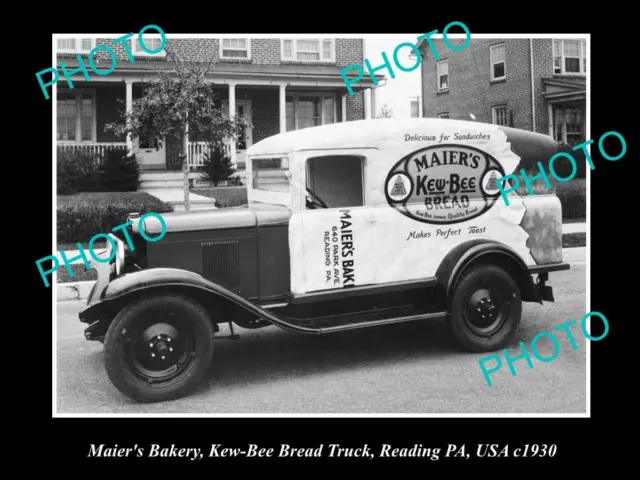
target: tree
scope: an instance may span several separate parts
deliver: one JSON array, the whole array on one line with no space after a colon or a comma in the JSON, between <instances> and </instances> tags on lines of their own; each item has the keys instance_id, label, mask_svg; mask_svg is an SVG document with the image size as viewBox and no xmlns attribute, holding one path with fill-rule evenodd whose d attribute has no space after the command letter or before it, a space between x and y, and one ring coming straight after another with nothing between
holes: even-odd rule
<instances>
[{"instance_id":1,"label":"tree","mask_svg":"<svg viewBox=\"0 0 640 480\"><path fill-rule=\"evenodd\" d=\"M131 112L120 111L121 123L109 123L104 129L119 135L130 134L132 139L143 137L154 139L160 146L165 138L179 140L181 147L179 159L182 165L185 211L190 211L187 149L189 137L196 137L210 145L222 148L231 140L235 141L247 123L245 118L234 116L232 120L220 107L220 98L214 89L214 84L206 80L206 76L213 63L213 57L204 63L193 63L188 65L167 47L166 52L173 65L173 70L159 73L157 77L145 82L143 96L133 101Z\"/></svg>"},{"instance_id":2,"label":"tree","mask_svg":"<svg viewBox=\"0 0 640 480\"><path fill-rule=\"evenodd\" d=\"M385 104L379 112L376 118L393 118L394 116L393 111Z\"/></svg>"}]
</instances>

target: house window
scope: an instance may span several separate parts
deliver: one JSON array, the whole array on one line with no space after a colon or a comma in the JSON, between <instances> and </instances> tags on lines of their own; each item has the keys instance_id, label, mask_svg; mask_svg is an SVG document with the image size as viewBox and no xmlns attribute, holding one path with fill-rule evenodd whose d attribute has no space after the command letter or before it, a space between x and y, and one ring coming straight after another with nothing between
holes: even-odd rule
<instances>
[{"instance_id":1,"label":"house window","mask_svg":"<svg viewBox=\"0 0 640 480\"><path fill-rule=\"evenodd\" d=\"M442 113L438 114L438 118L445 119L449 119L450 117L448 112L446 113Z\"/></svg>"},{"instance_id":2,"label":"house window","mask_svg":"<svg viewBox=\"0 0 640 480\"><path fill-rule=\"evenodd\" d=\"M492 123L497 125L504 126L508 126L507 106L505 105L498 106L492 107Z\"/></svg>"},{"instance_id":3,"label":"house window","mask_svg":"<svg viewBox=\"0 0 640 480\"><path fill-rule=\"evenodd\" d=\"M286 111L287 131L298 130L305 128L334 123L336 122L336 99L334 93L320 94L296 93L286 96Z\"/></svg>"},{"instance_id":4,"label":"house window","mask_svg":"<svg viewBox=\"0 0 640 480\"><path fill-rule=\"evenodd\" d=\"M577 75L586 75L587 62L586 55L586 40L575 40L562 39L558 40L554 40L553 46L554 64L554 74Z\"/></svg>"},{"instance_id":5,"label":"house window","mask_svg":"<svg viewBox=\"0 0 640 480\"><path fill-rule=\"evenodd\" d=\"M282 44L282 60L290 61L311 62L335 62L335 44L334 39L321 39L283 39Z\"/></svg>"},{"instance_id":6,"label":"house window","mask_svg":"<svg viewBox=\"0 0 640 480\"><path fill-rule=\"evenodd\" d=\"M142 48L142 44L140 46L139 35L135 35L131 38L133 47L132 50L134 55L141 56L156 56L161 57L166 56L166 50L164 49L156 53L150 53ZM161 47L163 43L163 39L158 35L148 34L144 34L143 37L144 45L147 50L156 51Z\"/></svg>"},{"instance_id":7,"label":"house window","mask_svg":"<svg viewBox=\"0 0 640 480\"><path fill-rule=\"evenodd\" d=\"M226 38L221 40L221 48L220 57L224 59L250 59L250 39L242 38Z\"/></svg>"},{"instance_id":8,"label":"house window","mask_svg":"<svg viewBox=\"0 0 640 480\"><path fill-rule=\"evenodd\" d=\"M443 60L436 63L437 77L437 90L440 91L447 90L449 87L449 79L448 64L448 60Z\"/></svg>"},{"instance_id":9,"label":"house window","mask_svg":"<svg viewBox=\"0 0 640 480\"><path fill-rule=\"evenodd\" d=\"M416 118L419 117L419 101L417 100L411 100L411 106L410 104L411 110L411 116L412 118Z\"/></svg>"},{"instance_id":10,"label":"house window","mask_svg":"<svg viewBox=\"0 0 640 480\"><path fill-rule=\"evenodd\" d=\"M491 80L498 80L506 78L505 48L505 44L501 44L490 47L491 67Z\"/></svg>"},{"instance_id":11,"label":"house window","mask_svg":"<svg viewBox=\"0 0 640 480\"><path fill-rule=\"evenodd\" d=\"M57 49L58 53L73 53L77 54L88 53L95 47L96 39L94 38L66 38L57 38Z\"/></svg>"},{"instance_id":12,"label":"house window","mask_svg":"<svg viewBox=\"0 0 640 480\"><path fill-rule=\"evenodd\" d=\"M556 107L555 112L554 124L555 140L560 143L575 146L585 141L585 130L583 109L577 108L570 108Z\"/></svg>"},{"instance_id":13,"label":"house window","mask_svg":"<svg viewBox=\"0 0 640 480\"><path fill-rule=\"evenodd\" d=\"M95 93L92 91L74 89L74 92L66 91L58 91L57 98L57 140L63 142L96 142L96 112Z\"/></svg>"}]
</instances>

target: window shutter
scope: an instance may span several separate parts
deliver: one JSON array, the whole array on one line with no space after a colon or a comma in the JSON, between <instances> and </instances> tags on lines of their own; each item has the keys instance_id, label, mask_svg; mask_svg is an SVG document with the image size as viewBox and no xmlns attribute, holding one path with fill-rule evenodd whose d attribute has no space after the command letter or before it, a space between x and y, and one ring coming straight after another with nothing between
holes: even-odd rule
<instances>
[{"instance_id":1,"label":"window shutter","mask_svg":"<svg viewBox=\"0 0 640 480\"><path fill-rule=\"evenodd\" d=\"M332 45L333 41L330 39L324 39L322 43L322 48L323 60L327 61L331 61L332 59Z\"/></svg>"},{"instance_id":2,"label":"window shutter","mask_svg":"<svg viewBox=\"0 0 640 480\"><path fill-rule=\"evenodd\" d=\"M283 42L283 58L288 60L292 60L293 58L293 40L289 39L285 39Z\"/></svg>"}]
</instances>

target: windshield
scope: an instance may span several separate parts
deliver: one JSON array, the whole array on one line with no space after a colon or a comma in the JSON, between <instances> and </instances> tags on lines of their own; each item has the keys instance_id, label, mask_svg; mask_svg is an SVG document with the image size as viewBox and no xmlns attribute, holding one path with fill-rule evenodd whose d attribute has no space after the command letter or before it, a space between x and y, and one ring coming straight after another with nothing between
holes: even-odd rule
<instances>
[{"instance_id":1,"label":"windshield","mask_svg":"<svg viewBox=\"0 0 640 480\"><path fill-rule=\"evenodd\" d=\"M289 162L288 158L276 158L272 159L254 159L252 162L252 189L273 192L288 193L290 185Z\"/></svg>"}]
</instances>

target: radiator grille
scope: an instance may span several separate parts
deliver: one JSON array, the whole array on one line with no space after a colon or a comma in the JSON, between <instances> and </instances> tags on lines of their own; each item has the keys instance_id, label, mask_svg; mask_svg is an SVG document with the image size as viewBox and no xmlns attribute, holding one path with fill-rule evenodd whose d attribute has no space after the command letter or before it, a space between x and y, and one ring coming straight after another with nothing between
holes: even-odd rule
<instances>
[{"instance_id":1,"label":"radiator grille","mask_svg":"<svg viewBox=\"0 0 640 480\"><path fill-rule=\"evenodd\" d=\"M240 282L239 243L237 240L220 240L216 241L202 242L201 247L202 251L203 269L203 276L217 281L226 285L230 288L238 287Z\"/></svg>"}]
</instances>

